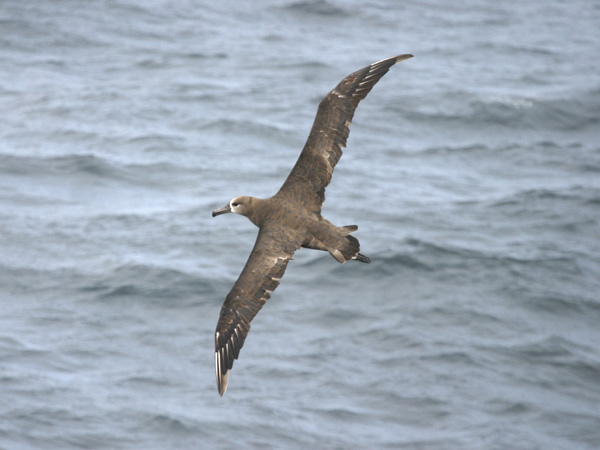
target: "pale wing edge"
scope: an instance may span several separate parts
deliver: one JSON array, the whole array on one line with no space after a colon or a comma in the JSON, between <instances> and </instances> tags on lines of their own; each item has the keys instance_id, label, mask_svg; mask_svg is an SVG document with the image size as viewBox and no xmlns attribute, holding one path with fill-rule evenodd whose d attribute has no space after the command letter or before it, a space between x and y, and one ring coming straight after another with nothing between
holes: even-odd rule
<instances>
[{"instance_id":1,"label":"pale wing edge","mask_svg":"<svg viewBox=\"0 0 600 450\"><path fill-rule=\"evenodd\" d=\"M294 250L289 244L285 247L279 245L280 241L275 239L270 239L269 234L261 230L258 237L254 248L241 274L226 298L221 310L215 333L215 367L218 389L221 396L226 392L229 374L234 362L238 357L251 326L250 323L279 284L279 280L285 272L288 262L292 259Z\"/></svg>"}]
</instances>

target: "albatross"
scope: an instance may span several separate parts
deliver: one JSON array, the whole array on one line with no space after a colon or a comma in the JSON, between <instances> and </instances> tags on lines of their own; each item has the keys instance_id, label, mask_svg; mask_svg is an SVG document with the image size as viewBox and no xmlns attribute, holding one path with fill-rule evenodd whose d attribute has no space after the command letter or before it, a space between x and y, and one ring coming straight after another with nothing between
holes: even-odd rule
<instances>
[{"instance_id":1,"label":"albatross","mask_svg":"<svg viewBox=\"0 0 600 450\"><path fill-rule=\"evenodd\" d=\"M270 198L262 199L246 196L235 197L224 206L212 212L213 217L227 213L239 214L247 217L259 230L254 247L238 279L226 297L221 309L215 333L215 367L218 391L221 397L226 391L230 372L250 329L250 323L279 284L289 262L300 247L327 251L341 264L353 259L367 264L371 260L360 252L359 240L349 234L359 229L356 225L336 226L320 215L325 196L325 190L331 179L334 168L342 155L349 133L349 126L358 105L393 65L412 57L409 53L388 58L371 64L347 76L321 100L311 131L305 145L294 167L277 193Z\"/></svg>"}]
</instances>

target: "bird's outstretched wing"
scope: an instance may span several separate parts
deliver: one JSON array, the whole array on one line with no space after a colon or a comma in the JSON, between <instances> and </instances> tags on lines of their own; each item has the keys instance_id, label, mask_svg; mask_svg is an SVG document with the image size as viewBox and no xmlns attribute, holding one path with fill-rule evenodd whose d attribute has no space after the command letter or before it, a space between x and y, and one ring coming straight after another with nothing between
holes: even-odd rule
<instances>
[{"instance_id":1,"label":"bird's outstretched wing","mask_svg":"<svg viewBox=\"0 0 600 450\"><path fill-rule=\"evenodd\" d=\"M278 285L295 250L300 247L296 240L282 229L273 229L263 228L259 232L255 245L244 268L235 284L227 296L222 307L215 334L215 366L218 389L221 396L226 392L229 372L233 365L234 360L238 358L240 350L250 329L250 323Z\"/></svg>"},{"instance_id":2,"label":"bird's outstretched wing","mask_svg":"<svg viewBox=\"0 0 600 450\"><path fill-rule=\"evenodd\" d=\"M276 196L284 197L305 205L310 210L320 214L321 206L325 199L325 189L331 179L334 168L341 156L349 134L349 126L359 102L364 99L373 87L388 71L391 66L412 57L412 55L405 54L381 60L351 74L345 78L323 99L319 105L317 114L308 138L297 162Z\"/></svg>"}]
</instances>

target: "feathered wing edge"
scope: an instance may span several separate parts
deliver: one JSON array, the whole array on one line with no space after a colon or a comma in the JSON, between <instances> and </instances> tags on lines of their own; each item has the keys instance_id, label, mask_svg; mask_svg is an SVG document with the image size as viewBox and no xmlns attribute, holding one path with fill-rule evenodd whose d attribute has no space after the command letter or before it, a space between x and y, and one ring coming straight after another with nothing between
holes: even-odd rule
<instances>
[{"instance_id":1,"label":"feathered wing edge","mask_svg":"<svg viewBox=\"0 0 600 450\"><path fill-rule=\"evenodd\" d=\"M374 86L389 70L394 65L413 56L406 54L385 59L369 65L347 76L331 91L321 101L312 127L304 147L295 165L280 189L276 196L290 197L316 212L320 212L321 206L325 199L325 190L331 179L335 166L342 155L342 148L346 146L350 126L354 113L360 101L364 99Z\"/></svg>"},{"instance_id":2,"label":"feathered wing edge","mask_svg":"<svg viewBox=\"0 0 600 450\"><path fill-rule=\"evenodd\" d=\"M250 328L250 323L279 284L279 280L283 275L294 252L299 246L294 246L293 240L288 237L277 236L277 233L261 230L248 260L238 279L226 298L221 310L215 333L215 367L218 391L221 396L226 392L229 374L234 362L238 357Z\"/></svg>"}]
</instances>

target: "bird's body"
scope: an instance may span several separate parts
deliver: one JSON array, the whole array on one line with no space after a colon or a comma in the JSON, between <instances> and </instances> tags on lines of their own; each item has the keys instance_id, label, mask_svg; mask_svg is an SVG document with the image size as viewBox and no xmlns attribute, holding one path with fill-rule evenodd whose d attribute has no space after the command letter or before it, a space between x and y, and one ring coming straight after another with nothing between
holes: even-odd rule
<instances>
[{"instance_id":1,"label":"bird's body","mask_svg":"<svg viewBox=\"0 0 600 450\"><path fill-rule=\"evenodd\" d=\"M272 197L265 199L244 196L235 198L223 207L213 212L213 216L231 212L244 215L259 228L257 240L248 260L237 281L225 299L215 333L215 361L218 390L221 396L225 393L230 370L241 349L250 327L250 323L276 287L295 251L301 247L327 251L340 263L355 259L362 262L370 262L369 258L361 254L358 240L349 234L359 229L356 225L335 226L321 215L321 206L325 199L324 192L331 179L334 168L341 156L349 133L349 127L356 107L391 66L413 55L401 55L374 63L346 77L321 101L311 132L297 162L279 191Z\"/></svg>"}]
</instances>

